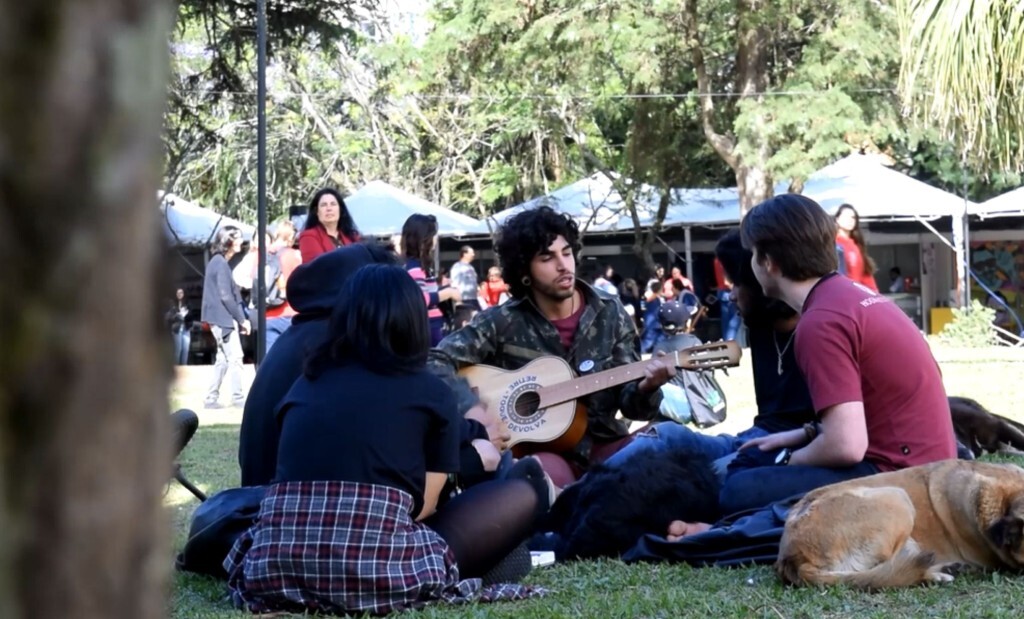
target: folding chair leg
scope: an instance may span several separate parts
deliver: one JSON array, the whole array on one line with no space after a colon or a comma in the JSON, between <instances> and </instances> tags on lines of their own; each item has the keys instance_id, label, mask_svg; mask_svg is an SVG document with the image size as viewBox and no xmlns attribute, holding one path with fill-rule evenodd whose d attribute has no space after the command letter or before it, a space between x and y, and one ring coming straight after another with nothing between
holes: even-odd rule
<instances>
[{"instance_id":1,"label":"folding chair leg","mask_svg":"<svg viewBox=\"0 0 1024 619\"><path fill-rule=\"evenodd\" d=\"M180 464L175 463L174 477L180 484L194 495L200 502L204 502L208 498L204 493L187 479L181 471Z\"/></svg>"}]
</instances>

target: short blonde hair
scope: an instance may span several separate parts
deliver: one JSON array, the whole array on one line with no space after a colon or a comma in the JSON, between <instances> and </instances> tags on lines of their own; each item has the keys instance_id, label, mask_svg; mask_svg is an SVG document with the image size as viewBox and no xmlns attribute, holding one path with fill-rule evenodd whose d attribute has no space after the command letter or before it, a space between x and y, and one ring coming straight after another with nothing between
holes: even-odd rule
<instances>
[{"instance_id":1,"label":"short blonde hair","mask_svg":"<svg viewBox=\"0 0 1024 619\"><path fill-rule=\"evenodd\" d=\"M296 231L295 224L291 221L286 219L277 224L275 231L274 238L275 241L285 241L290 243L294 240Z\"/></svg>"}]
</instances>

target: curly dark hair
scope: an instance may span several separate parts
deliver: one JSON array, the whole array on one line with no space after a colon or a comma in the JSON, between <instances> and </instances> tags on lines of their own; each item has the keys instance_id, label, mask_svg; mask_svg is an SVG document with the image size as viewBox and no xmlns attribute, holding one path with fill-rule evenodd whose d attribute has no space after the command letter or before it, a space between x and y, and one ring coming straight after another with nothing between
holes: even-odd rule
<instances>
[{"instance_id":1,"label":"curly dark hair","mask_svg":"<svg viewBox=\"0 0 1024 619\"><path fill-rule=\"evenodd\" d=\"M530 273L530 263L539 253L549 247L559 235L564 237L577 259L581 247L579 229L577 224L569 215L558 212L546 205L526 210L511 217L499 229L494 246L512 297L523 298L529 294L530 286L522 282Z\"/></svg>"}]
</instances>

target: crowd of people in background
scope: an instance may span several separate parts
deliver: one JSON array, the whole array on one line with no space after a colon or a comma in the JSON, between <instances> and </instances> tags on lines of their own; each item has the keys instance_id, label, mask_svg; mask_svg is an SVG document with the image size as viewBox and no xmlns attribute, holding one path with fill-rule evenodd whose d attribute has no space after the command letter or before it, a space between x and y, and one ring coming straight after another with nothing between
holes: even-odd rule
<instances>
[{"instance_id":1,"label":"crowd of people in background","mask_svg":"<svg viewBox=\"0 0 1024 619\"><path fill-rule=\"evenodd\" d=\"M580 275L596 289L619 299L636 328L638 353L649 354L667 337L658 316L665 302L679 299L695 314L687 329L692 332L711 314L718 329L704 327L703 333L715 339L742 340L740 317L733 299L733 285L720 261L714 258L712 288L702 291L703 304L678 258L666 273L666 266L658 263L647 278L623 278L611 264L581 263ZM437 222L432 216L415 214L405 222L396 249L404 258L406 271L419 284L427 304L432 346L447 334L467 324L479 311L500 305L511 298L500 266L493 264L484 270L473 247L464 244L459 250L459 258L448 268L435 271L437 246ZM288 219L275 223L264 241L268 247L265 280L267 316L266 350L270 349L296 313L286 296L287 282L296 267L332 250L359 242L362 236L339 191L325 187L313 196L301 231ZM255 309L259 239L253 239L240 262L228 247L216 254L238 264L230 271L231 288L218 261L207 269L202 310L190 309L183 289L178 289L165 317L174 339L175 363L188 364L192 329L196 323L219 329L214 364L232 377L236 363L235 337L246 334L253 323L248 319ZM868 254L855 207L845 203L835 213L838 272L876 292L875 262ZM898 265L890 270L886 292L903 293L907 285ZM216 310L205 298L215 294L220 303ZM242 234L234 228L236 241ZM240 308L227 308L236 302Z\"/></svg>"},{"instance_id":2,"label":"crowd of people in background","mask_svg":"<svg viewBox=\"0 0 1024 619\"><path fill-rule=\"evenodd\" d=\"M459 249L459 259L446 270L434 271L437 242L437 223L433 216L416 214L406 221L395 248L404 258L407 271L420 286L428 305L433 345L446 334L466 324L479 311L500 305L510 299L509 288L498 264L478 271L478 258L473 247L466 245ZM286 296L287 282L296 267L332 250L359 242L362 236L340 193L326 187L313 195L301 232L288 218L273 224L264 242L267 247L267 263L264 275L267 320L266 349L270 349L296 313ZM658 310L664 301L681 298L685 292L691 293L686 302L699 305L693 284L679 264L672 265L668 276L663 265L657 265L641 289L636 279L620 277L611 264L605 263L588 280L599 290L619 298L637 328L639 352L647 355L664 337L658 318ZM248 322L257 305L254 296L257 282L259 239L253 238L241 260L235 258L243 250L221 255L238 264L230 270L233 286L229 291L227 282L210 277L223 269L208 270L205 281L226 298L241 297L240 317ZM166 315L166 321L174 337L175 362L180 365L188 364L193 324L216 325L201 317L202 312L189 308L184 291L179 289ZM716 259L714 298L720 309L721 338L731 340L739 336L739 319L730 296L731 285ZM221 313L218 327L224 332L228 322ZM223 356L218 345L214 363ZM233 227L236 238L241 239L241 231ZM236 335L248 333L239 329Z\"/></svg>"}]
</instances>

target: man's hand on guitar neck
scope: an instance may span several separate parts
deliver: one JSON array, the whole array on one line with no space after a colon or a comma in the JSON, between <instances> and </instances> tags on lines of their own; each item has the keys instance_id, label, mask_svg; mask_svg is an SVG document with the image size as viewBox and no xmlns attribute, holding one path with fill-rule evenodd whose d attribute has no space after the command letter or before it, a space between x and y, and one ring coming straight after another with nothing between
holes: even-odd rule
<instances>
[{"instance_id":1,"label":"man's hand on guitar neck","mask_svg":"<svg viewBox=\"0 0 1024 619\"><path fill-rule=\"evenodd\" d=\"M640 382L638 386L638 390L644 393L652 393L668 382L675 374L675 366L665 358L666 354L662 352L651 358L644 368L644 377Z\"/></svg>"},{"instance_id":2,"label":"man's hand on guitar neck","mask_svg":"<svg viewBox=\"0 0 1024 619\"><path fill-rule=\"evenodd\" d=\"M475 420L485 427L488 435L488 438L495 448L501 452L507 450L511 435L506 425L497 414L489 412L483 403L479 403L468 410L464 416L469 419Z\"/></svg>"}]
</instances>

